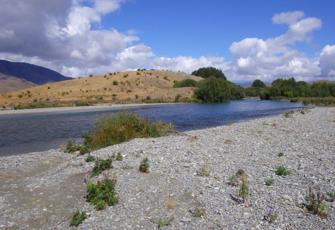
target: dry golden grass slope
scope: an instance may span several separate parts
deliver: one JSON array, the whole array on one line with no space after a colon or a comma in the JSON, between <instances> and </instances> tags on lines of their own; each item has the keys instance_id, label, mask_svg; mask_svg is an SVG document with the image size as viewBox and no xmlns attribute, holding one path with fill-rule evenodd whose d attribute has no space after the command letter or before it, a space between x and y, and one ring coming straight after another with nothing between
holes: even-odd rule
<instances>
[{"instance_id":1,"label":"dry golden grass slope","mask_svg":"<svg viewBox=\"0 0 335 230\"><path fill-rule=\"evenodd\" d=\"M71 80L47 84L9 93L0 96L0 107L13 107L19 105L39 104L41 103L55 106L60 105L79 105L103 103L131 103L154 102L174 102L177 97L183 100L188 100L192 98L194 88L189 87L183 88L174 88L173 86L175 81L180 81L186 79L193 79L198 81L202 78L178 72L151 70L144 71L134 71L111 73L103 75L78 78Z\"/></svg>"},{"instance_id":2,"label":"dry golden grass slope","mask_svg":"<svg viewBox=\"0 0 335 230\"><path fill-rule=\"evenodd\" d=\"M12 76L4 75L0 73L0 94L7 93L13 91L19 90L35 86L35 84L31 82L27 81L23 79L17 78Z\"/></svg>"}]
</instances>

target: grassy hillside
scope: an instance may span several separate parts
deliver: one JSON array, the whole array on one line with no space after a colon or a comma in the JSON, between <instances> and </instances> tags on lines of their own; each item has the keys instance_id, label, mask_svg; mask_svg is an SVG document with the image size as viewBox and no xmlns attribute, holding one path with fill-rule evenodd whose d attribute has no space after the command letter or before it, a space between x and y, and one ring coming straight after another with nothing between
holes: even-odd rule
<instances>
[{"instance_id":1,"label":"grassy hillside","mask_svg":"<svg viewBox=\"0 0 335 230\"><path fill-rule=\"evenodd\" d=\"M116 73L110 73L103 75L86 77L65 81L47 84L5 94L0 97L0 107L10 107L27 108L51 106L84 105L102 103L131 103L154 102L173 102L177 100L187 100L191 99L194 90L192 87L178 88L173 88L174 82L186 79L192 79L199 81L201 78L185 74L168 71L151 71L132 71Z\"/></svg>"},{"instance_id":2,"label":"grassy hillside","mask_svg":"<svg viewBox=\"0 0 335 230\"><path fill-rule=\"evenodd\" d=\"M4 75L0 73L0 94L6 93L23 89L35 86L35 84L27 81L26 80L17 78L12 76Z\"/></svg>"}]
</instances>

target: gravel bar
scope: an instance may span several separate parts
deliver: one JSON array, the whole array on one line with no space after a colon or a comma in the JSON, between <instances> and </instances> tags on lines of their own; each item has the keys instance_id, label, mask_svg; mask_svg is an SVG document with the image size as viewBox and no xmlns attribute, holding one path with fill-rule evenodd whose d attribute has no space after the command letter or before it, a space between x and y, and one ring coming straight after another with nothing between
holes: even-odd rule
<instances>
[{"instance_id":1,"label":"gravel bar","mask_svg":"<svg viewBox=\"0 0 335 230\"><path fill-rule=\"evenodd\" d=\"M138 139L92 152L93 156L103 159L118 153L123 155L123 161L113 161L113 168L104 172L97 178L89 178L95 162L88 163L84 161L86 157L63 153L60 149L43 152L12 156L0 157L0 229L68 229L72 215L77 210L85 211L89 217L77 228L82 229L159 229L158 223L163 223L160 229L335 229L335 201L324 201L328 208L328 218L321 218L308 212L305 207L308 189L322 193L335 192L335 107L317 107L276 116L235 123L220 127L192 131L159 138ZM98 180L105 177L117 179L117 192L119 196L119 203L97 212L92 205L86 202L86 183L90 180ZM230 177L243 170L248 180L249 195L242 203L239 197L239 186L232 186ZM140 173L138 169L141 160L147 156L150 161L150 173ZM291 174L285 176L279 176L274 172L278 166L285 166ZM270 186L264 184L269 178L274 183Z\"/></svg>"}]
</instances>

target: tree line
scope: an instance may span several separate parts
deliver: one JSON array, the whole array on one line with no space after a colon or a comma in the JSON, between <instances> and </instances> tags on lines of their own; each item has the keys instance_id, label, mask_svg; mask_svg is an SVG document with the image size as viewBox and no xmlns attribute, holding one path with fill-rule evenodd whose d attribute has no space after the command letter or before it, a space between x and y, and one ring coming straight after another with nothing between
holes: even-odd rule
<instances>
[{"instance_id":1,"label":"tree line","mask_svg":"<svg viewBox=\"0 0 335 230\"><path fill-rule=\"evenodd\" d=\"M246 97L258 97L261 99L272 99L285 98L289 99L298 98L322 98L335 97L335 82L321 81L310 84L303 81L297 81L293 78L285 79L277 79L272 82L270 86L258 79L255 80L250 87L243 87L227 80L225 74L219 69L212 67L204 67L192 72L192 75L202 77L203 79L197 82L197 81L189 79L181 81L175 82L174 87L195 87L194 96L196 100L206 103L218 103L236 99L240 99ZM332 98L332 103L335 103L335 98Z\"/></svg>"}]
</instances>

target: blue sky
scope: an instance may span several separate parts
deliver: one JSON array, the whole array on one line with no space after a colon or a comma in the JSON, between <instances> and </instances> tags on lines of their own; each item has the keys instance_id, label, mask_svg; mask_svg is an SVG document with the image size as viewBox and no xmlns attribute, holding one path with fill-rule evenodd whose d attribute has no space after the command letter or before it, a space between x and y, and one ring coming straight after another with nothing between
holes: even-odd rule
<instances>
[{"instance_id":1,"label":"blue sky","mask_svg":"<svg viewBox=\"0 0 335 230\"><path fill-rule=\"evenodd\" d=\"M237 82L249 82L257 78L269 82L277 78L294 77L299 80L314 81L323 79L334 80L335 74L335 0L325 0L220 0L199 0L195 1L177 0L59 0L55 1L35 0L12 0L2 2L0 10L0 59L33 63L51 68L68 76L76 77L142 68L153 69L165 69L189 73L201 67L212 66L223 70L230 80ZM13 10L13 5L17 5L21 10Z\"/></svg>"},{"instance_id":2,"label":"blue sky","mask_svg":"<svg viewBox=\"0 0 335 230\"><path fill-rule=\"evenodd\" d=\"M122 31L133 29L137 32L143 43L148 44L154 49L157 55L168 56L188 55L192 56L211 55L222 55L226 57L230 57L229 47L232 42L240 40L246 37L255 37L266 38L276 36L284 32L287 28L282 25L274 25L271 20L272 16L276 13L299 10L305 12L306 16L310 16L320 18L323 24L322 29L314 34L311 44L303 44L297 45L300 49L310 55L320 51L323 46L330 43L335 43L335 1L327 0L316 1L310 0L224 0L193 1L169 0L133 0L124 5L118 12L109 15L104 18L103 23L104 27L115 27Z\"/></svg>"}]
</instances>

